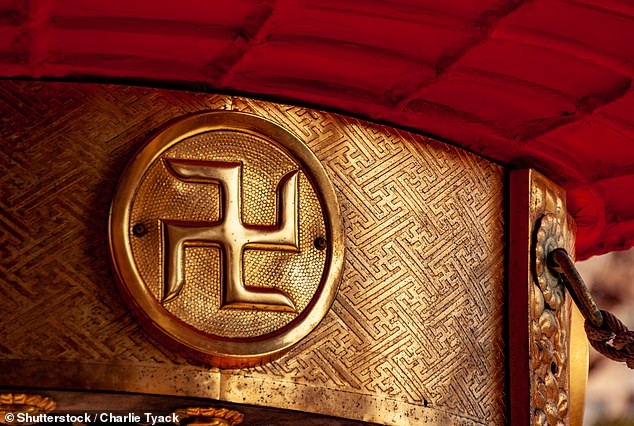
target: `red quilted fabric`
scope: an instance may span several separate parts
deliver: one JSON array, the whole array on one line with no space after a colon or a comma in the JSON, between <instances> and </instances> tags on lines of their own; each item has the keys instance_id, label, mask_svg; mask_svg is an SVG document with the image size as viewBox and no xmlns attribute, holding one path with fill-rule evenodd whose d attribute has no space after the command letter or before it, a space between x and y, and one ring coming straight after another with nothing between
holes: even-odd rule
<instances>
[{"instance_id":1,"label":"red quilted fabric","mask_svg":"<svg viewBox=\"0 0 634 426\"><path fill-rule=\"evenodd\" d=\"M634 69L634 3L624 0L393 0L247 1L49 0L0 0L0 76L39 78L89 78L93 80L180 84L189 87L236 92L331 109L433 135L511 167L534 167L567 188L569 210L578 222L578 258L634 246L634 92L630 86Z\"/></svg>"}]
</instances>

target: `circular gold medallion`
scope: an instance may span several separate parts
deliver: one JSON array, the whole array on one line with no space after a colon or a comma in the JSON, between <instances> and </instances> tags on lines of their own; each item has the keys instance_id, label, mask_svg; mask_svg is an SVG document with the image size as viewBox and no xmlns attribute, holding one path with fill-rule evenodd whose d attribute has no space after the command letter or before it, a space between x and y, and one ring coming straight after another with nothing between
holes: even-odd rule
<instances>
[{"instance_id":1,"label":"circular gold medallion","mask_svg":"<svg viewBox=\"0 0 634 426\"><path fill-rule=\"evenodd\" d=\"M258 365L283 352L313 330L325 315L334 300L342 270L344 244L338 206L333 187L319 161L306 145L289 132L276 124L256 116L237 112L209 112L183 118L162 130L146 144L127 167L114 197L110 217L110 251L123 296L142 325L161 342L191 358L226 368Z\"/></svg>"}]
</instances>

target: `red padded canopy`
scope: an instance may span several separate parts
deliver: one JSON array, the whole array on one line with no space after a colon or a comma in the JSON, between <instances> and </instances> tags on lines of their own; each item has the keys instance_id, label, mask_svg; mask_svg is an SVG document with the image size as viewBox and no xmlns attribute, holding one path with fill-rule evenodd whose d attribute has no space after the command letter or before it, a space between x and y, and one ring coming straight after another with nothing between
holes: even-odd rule
<instances>
[{"instance_id":1,"label":"red padded canopy","mask_svg":"<svg viewBox=\"0 0 634 426\"><path fill-rule=\"evenodd\" d=\"M511 167L535 167L567 189L569 208L578 225L578 258L634 246L634 92L630 86L634 68L634 4L629 0L401 0L231 1L29 0L0 0L0 77L57 78L88 77L105 81L115 78L133 81L202 84L204 88L226 90L332 109L434 135Z\"/></svg>"}]
</instances>

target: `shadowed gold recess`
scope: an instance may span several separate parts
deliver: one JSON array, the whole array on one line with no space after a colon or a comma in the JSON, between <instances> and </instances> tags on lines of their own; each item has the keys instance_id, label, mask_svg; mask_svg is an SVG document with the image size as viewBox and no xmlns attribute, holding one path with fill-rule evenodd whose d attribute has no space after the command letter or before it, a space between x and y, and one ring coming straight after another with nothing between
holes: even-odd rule
<instances>
[{"instance_id":1,"label":"shadowed gold recess","mask_svg":"<svg viewBox=\"0 0 634 426\"><path fill-rule=\"evenodd\" d=\"M327 312L335 296L341 272L343 241L336 197L324 170L312 153L299 139L275 124L252 115L232 112L210 112L184 118L161 131L138 153L122 178L112 205L110 239L112 256L125 297L141 322L160 340L169 346L194 358L226 367L252 365L267 361L272 355L289 347L310 332Z\"/></svg>"}]
</instances>

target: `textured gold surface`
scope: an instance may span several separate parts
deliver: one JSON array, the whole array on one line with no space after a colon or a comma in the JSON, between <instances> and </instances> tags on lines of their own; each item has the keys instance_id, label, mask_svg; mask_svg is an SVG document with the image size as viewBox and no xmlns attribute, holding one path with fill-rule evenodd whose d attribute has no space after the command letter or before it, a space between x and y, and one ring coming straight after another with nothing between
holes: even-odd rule
<instances>
[{"instance_id":1,"label":"textured gold surface","mask_svg":"<svg viewBox=\"0 0 634 426\"><path fill-rule=\"evenodd\" d=\"M575 230L574 223L566 212L564 191L539 173L531 172L531 185L530 218L533 225L532 241L533 249L532 259L534 284L531 293L529 346L531 362L531 401L532 425L549 425L570 424L569 408L570 380L570 329L571 299L567 294L564 286L546 265L548 253L555 248L564 248L574 256L574 240Z\"/></svg>"},{"instance_id":2,"label":"textured gold surface","mask_svg":"<svg viewBox=\"0 0 634 426\"><path fill-rule=\"evenodd\" d=\"M431 139L337 115L241 98L127 87L5 81L0 83L2 119L0 164L7 173L0 177L3 243L0 270L1 338L0 385L84 388L194 396L319 413L388 424L504 424L503 269L504 232L503 215L503 169L473 155ZM147 339L122 304L108 266L106 245L107 213L115 183L129 159L155 129L168 120L187 113L220 109L250 112L279 123L306 142L326 168L339 197L346 233L346 256L342 282L334 305L315 331L279 359L261 367L226 371L191 364Z\"/></svg>"}]
</instances>

